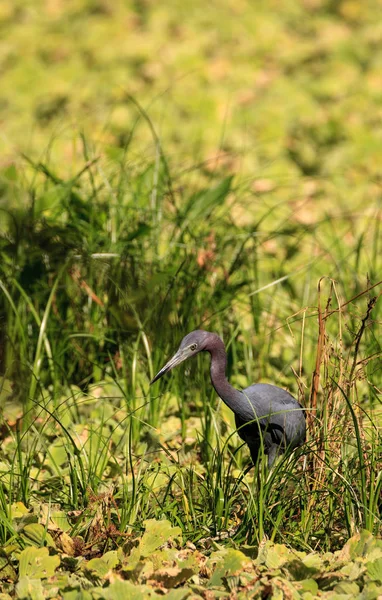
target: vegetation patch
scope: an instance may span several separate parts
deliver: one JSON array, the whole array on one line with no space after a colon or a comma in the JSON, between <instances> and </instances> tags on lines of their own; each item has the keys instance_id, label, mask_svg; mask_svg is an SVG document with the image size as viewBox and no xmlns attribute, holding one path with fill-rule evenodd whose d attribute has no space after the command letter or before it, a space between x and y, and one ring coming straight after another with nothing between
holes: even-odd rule
<instances>
[{"instance_id":1,"label":"vegetation patch","mask_svg":"<svg viewBox=\"0 0 382 600\"><path fill-rule=\"evenodd\" d=\"M378 599L382 583L382 541L376 539L366 530L352 537L340 551L323 553L296 551L269 541L262 542L258 548L247 546L240 549L225 547L212 538L203 540L204 552L198 551L192 543L184 541L180 527L171 527L170 521L150 519L144 522L144 533L138 538L131 535L117 548L89 559L86 552L79 553L78 539L67 537L65 550L62 537L66 532L49 523L41 528L48 536L50 530L54 538L36 537L30 545L7 544L3 549L1 575L4 586L3 598L49 598L59 596L66 600L77 597L114 599L122 597L147 598L164 596L171 598L249 597L254 598L279 597L311 599L316 597L331 598L344 597ZM21 531L20 523L16 518L13 525ZM14 511L27 510L19 505ZM94 539L93 552L98 540Z\"/></svg>"},{"instance_id":2,"label":"vegetation patch","mask_svg":"<svg viewBox=\"0 0 382 600\"><path fill-rule=\"evenodd\" d=\"M0 599L174 597L377 599L381 589L381 320L381 33L377 3L309 1L193 3L115 2L17 0L0 7L0 106L5 114L0 145ZM217 398L210 381L208 356L199 355L150 386L150 382L187 333L198 328L215 332L224 340L228 355L227 377L238 390L260 381L288 389L306 410L308 434L305 445L278 458L270 470L262 458L254 468L236 430L232 412Z\"/></svg>"}]
</instances>

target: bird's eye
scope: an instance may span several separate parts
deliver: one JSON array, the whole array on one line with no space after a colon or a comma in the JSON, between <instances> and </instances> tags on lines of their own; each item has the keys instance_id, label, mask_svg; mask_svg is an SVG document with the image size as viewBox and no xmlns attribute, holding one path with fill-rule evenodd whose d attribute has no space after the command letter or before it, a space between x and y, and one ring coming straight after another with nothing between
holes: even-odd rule
<instances>
[{"instance_id":1,"label":"bird's eye","mask_svg":"<svg viewBox=\"0 0 382 600\"><path fill-rule=\"evenodd\" d=\"M191 351L192 351L196 350L197 346L197 344L192 344L190 347Z\"/></svg>"}]
</instances>

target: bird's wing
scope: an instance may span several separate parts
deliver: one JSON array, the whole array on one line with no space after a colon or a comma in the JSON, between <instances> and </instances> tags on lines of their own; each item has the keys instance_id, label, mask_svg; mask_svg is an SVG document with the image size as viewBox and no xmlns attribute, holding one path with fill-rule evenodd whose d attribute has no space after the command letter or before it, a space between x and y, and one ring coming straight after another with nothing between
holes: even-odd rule
<instances>
[{"instance_id":1,"label":"bird's wing","mask_svg":"<svg viewBox=\"0 0 382 600\"><path fill-rule=\"evenodd\" d=\"M269 384L255 384L243 390L243 393L252 406L254 411L254 419L258 418L262 428L265 427L272 431L272 437L279 439L285 438L285 442L289 443L293 440L295 444L299 440L304 441L305 437L305 414L303 409L299 403L285 390Z\"/></svg>"},{"instance_id":2,"label":"bird's wing","mask_svg":"<svg viewBox=\"0 0 382 600\"><path fill-rule=\"evenodd\" d=\"M280 404L298 404L294 397L287 391L274 385L262 383L258 383L252 385L242 391L249 397L261 398L261 402L265 405L269 404L276 401Z\"/></svg>"}]
</instances>

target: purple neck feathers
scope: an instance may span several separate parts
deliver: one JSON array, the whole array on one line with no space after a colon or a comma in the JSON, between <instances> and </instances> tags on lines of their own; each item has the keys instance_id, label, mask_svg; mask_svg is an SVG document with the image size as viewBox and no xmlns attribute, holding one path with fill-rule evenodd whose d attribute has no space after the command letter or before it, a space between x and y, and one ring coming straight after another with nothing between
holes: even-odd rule
<instances>
[{"instance_id":1,"label":"purple neck feathers","mask_svg":"<svg viewBox=\"0 0 382 600\"><path fill-rule=\"evenodd\" d=\"M210 353L211 357L210 375L213 386L215 390L220 397L236 415L245 417L247 413L245 399L240 391L231 386L226 377L227 358L224 344L220 338L220 337L215 334L211 334L206 350Z\"/></svg>"}]
</instances>

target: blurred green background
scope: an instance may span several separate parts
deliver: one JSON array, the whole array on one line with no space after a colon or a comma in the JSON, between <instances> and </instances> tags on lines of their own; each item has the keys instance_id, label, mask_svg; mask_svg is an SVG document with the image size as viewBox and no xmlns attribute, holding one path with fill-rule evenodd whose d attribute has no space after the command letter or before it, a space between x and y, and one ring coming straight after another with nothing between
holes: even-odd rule
<instances>
[{"instance_id":1,"label":"blurred green background","mask_svg":"<svg viewBox=\"0 0 382 600\"><path fill-rule=\"evenodd\" d=\"M382 378L380 333L382 109L382 4L376 0L170 1L17 0L0 3L0 340L2 435L0 501L6 515L0 531L2 543L17 540L6 552L14 558L25 542L14 506L21 501L26 512L40 501L80 512L66 527L86 557L114 546L107 537L112 524L118 535L142 531L145 519L165 517L193 543L227 530L237 544L260 544L265 537L308 551L336 550L360 528L376 533L380 527L380 391ZM201 327L219 332L228 347L228 376L238 389L261 379L289 389L307 409L309 420L308 445L269 474L254 470L244 478L249 452L240 446L231 411L217 399L208 379L208 360L199 357L150 388L148 383L188 331ZM100 547L93 521L100 506L103 523L96 522L105 545ZM106 511L101 508L106 488L110 503Z\"/></svg>"},{"instance_id":2,"label":"blurred green background","mask_svg":"<svg viewBox=\"0 0 382 600\"><path fill-rule=\"evenodd\" d=\"M0 144L2 163L15 157L21 151L37 158L51 145L51 156L64 172L74 169L78 159L73 137L78 128L102 144L123 147L130 133L136 114L127 97L133 95L149 113L163 146L177 167L186 167L205 160L211 169L217 166L258 177L274 175L288 183L299 174L322 178L333 176L347 178L343 200L348 202L348 192L352 189L352 201L375 195L375 186L380 175L382 122L382 14L380 1L328 0L245 1L203 2L164 1L16 0L0 4L1 133ZM136 160L150 159L154 151L151 144L146 145L141 131ZM219 161L215 158L218 151L223 153Z\"/></svg>"}]
</instances>

